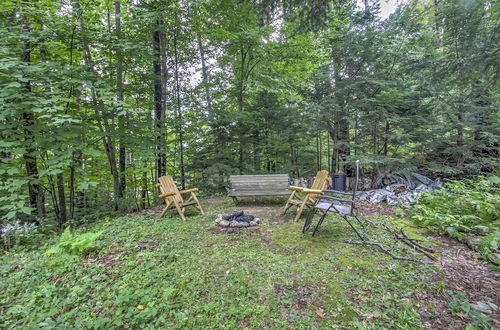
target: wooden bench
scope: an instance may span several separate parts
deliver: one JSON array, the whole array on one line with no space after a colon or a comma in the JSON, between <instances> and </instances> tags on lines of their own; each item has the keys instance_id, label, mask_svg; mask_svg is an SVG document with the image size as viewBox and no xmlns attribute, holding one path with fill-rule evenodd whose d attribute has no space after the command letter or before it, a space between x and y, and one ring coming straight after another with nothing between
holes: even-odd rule
<instances>
[{"instance_id":1,"label":"wooden bench","mask_svg":"<svg viewBox=\"0 0 500 330\"><path fill-rule=\"evenodd\" d=\"M288 190L289 182L289 176L286 174L273 174L271 175L233 175L229 177L230 189L231 189L229 195L237 204L237 197L252 196L264 196L285 195L289 195L290 191Z\"/></svg>"}]
</instances>

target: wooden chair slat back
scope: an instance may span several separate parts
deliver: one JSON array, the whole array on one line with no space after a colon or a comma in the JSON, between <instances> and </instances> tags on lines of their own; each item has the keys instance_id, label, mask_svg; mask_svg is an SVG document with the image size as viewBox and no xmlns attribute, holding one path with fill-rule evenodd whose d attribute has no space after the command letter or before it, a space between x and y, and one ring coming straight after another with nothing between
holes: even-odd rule
<instances>
[{"instance_id":1,"label":"wooden chair slat back","mask_svg":"<svg viewBox=\"0 0 500 330\"><path fill-rule=\"evenodd\" d=\"M322 190L326 189L330 180L328 171L324 170L319 170L321 171L318 171L312 184L310 189ZM309 194L309 199L313 201L318 194Z\"/></svg>"},{"instance_id":2,"label":"wooden chair slat back","mask_svg":"<svg viewBox=\"0 0 500 330\"><path fill-rule=\"evenodd\" d=\"M324 170L320 170L322 171L318 171L313 182L311 186L311 189L315 189L322 190L326 189L329 179L329 175L328 171Z\"/></svg>"},{"instance_id":3,"label":"wooden chair slat back","mask_svg":"<svg viewBox=\"0 0 500 330\"><path fill-rule=\"evenodd\" d=\"M183 202L183 199L175 183L175 182L171 176L163 176L159 178L160 185L160 189L163 195L164 194L171 193L175 193L176 194L171 197L173 197L179 202Z\"/></svg>"}]
</instances>

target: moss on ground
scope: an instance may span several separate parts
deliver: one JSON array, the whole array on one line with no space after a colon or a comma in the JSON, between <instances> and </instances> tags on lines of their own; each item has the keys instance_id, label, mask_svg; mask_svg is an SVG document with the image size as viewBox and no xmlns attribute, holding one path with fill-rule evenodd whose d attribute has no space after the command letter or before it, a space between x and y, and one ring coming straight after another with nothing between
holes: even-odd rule
<instances>
[{"instance_id":1,"label":"moss on ground","mask_svg":"<svg viewBox=\"0 0 500 330\"><path fill-rule=\"evenodd\" d=\"M297 222L271 225L272 219L264 219L258 230L242 230L234 234L225 234L218 231L213 221L216 215L233 206L226 201L207 205L206 215L193 215L184 222L171 213L165 218L133 216L104 221L78 228L77 232L104 230L97 247L88 256L77 258L66 255L44 256L43 252L56 240L35 251L12 251L1 256L0 313L0 327L5 328L73 327L94 328L133 327L159 328L312 328L374 328L385 327L424 328L420 312L429 309L417 297L420 291L438 292L443 286L441 282L429 280L436 271L432 266L397 261L368 248L346 244L342 240L354 237L346 224L335 218L328 218L317 237L301 233L302 224ZM384 219L402 225L396 218Z\"/></svg>"}]
</instances>

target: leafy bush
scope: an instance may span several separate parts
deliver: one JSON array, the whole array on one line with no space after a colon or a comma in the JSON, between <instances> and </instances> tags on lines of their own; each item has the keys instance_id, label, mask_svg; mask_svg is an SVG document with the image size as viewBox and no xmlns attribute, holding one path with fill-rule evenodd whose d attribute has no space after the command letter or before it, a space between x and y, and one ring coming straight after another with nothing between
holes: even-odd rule
<instances>
[{"instance_id":1,"label":"leafy bush","mask_svg":"<svg viewBox=\"0 0 500 330\"><path fill-rule=\"evenodd\" d=\"M496 231L481 238L480 242L479 240L478 250L485 258L493 262L493 263L500 264L500 261L498 257L498 253L500 245L500 230L496 230Z\"/></svg>"},{"instance_id":2,"label":"leafy bush","mask_svg":"<svg viewBox=\"0 0 500 330\"><path fill-rule=\"evenodd\" d=\"M498 249L498 233L500 229L499 217L500 213L500 198L499 187L500 179L497 175L488 177L479 177L475 180L453 181L445 184L445 189L422 193L411 212L411 218L417 223L437 230L458 239L464 239L468 233L484 227L483 233L491 233L481 240L479 251L486 257L490 259Z\"/></svg>"},{"instance_id":3,"label":"leafy bush","mask_svg":"<svg viewBox=\"0 0 500 330\"><path fill-rule=\"evenodd\" d=\"M69 227L63 232L60 238L59 243L54 246L46 251L46 255L61 253L65 253L76 256L80 256L84 254L95 247L95 243L96 239L102 235L102 231L94 233L86 233L78 235L73 235Z\"/></svg>"}]
</instances>

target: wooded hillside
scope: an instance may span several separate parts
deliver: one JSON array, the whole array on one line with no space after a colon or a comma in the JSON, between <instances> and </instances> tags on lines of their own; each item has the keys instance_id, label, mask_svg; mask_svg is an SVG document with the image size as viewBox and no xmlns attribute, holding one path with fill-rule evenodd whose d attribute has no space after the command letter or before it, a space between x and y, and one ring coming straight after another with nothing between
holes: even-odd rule
<instances>
[{"instance_id":1,"label":"wooded hillside","mask_svg":"<svg viewBox=\"0 0 500 330\"><path fill-rule=\"evenodd\" d=\"M294 177L311 176L320 168L332 173L352 170L345 165L356 159L362 160L364 175L375 177L379 173L407 169L443 176L460 176L492 171L498 166L499 146L499 3L489 0L453 1L407 1L386 20L380 20L378 2L288 1L263 0L183 1L109 1L99 0L25 1L2 1L0 15L0 212L2 219L53 217L61 227L68 221L97 211L142 209L157 201L157 177L167 174L175 176L183 187L189 181L204 191L224 191L229 174L288 173Z\"/></svg>"}]
</instances>

